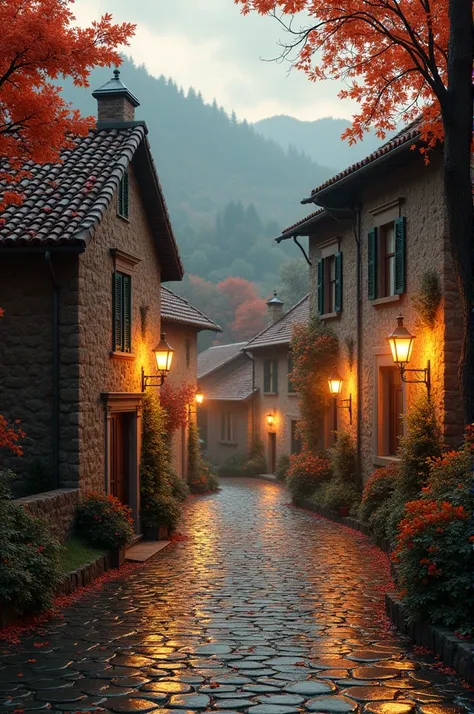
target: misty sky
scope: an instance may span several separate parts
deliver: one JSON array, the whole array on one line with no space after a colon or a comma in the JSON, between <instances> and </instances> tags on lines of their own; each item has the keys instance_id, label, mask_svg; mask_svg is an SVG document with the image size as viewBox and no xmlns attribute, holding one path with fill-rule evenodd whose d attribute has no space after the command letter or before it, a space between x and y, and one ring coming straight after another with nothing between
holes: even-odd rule
<instances>
[{"instance_id":1,"label":"misty sky","mask_svg":"<svg viewBox=\"0 0 474 714\"><path fill-rule=\"evenodd\" d=\"M351 103L337 100L338 84L328 81L315 84L309 82L303 74L293 69L288 76L288 65L261 61L261 57L271 59L279 54L278 41L285 33L274 18L253 15L242 17L239 7L229 0L76 0L73 10L81 24L97 18L105 12L112 12L115 20L135 22L138 26L136 36L127 52L139 64L144 63L151 74L170 76L186 89L191 85L201 91L206 101L217 100L228 112L235 110L238 118L253 121L277 114L288 114L303 120L312 120L326 116L351 118Z\"/></svg>"}]
</instances>

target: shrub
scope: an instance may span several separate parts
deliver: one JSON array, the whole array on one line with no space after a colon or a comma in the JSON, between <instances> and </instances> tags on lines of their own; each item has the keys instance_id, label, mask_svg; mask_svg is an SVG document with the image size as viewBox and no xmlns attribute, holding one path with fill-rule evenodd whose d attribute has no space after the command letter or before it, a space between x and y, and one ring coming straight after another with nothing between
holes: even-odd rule
<instances>
[{"instance_id":1,"label":"shrub","mask_svg":"<svg viewBox=\"0 0 474 714\"><path fill-rule=\"evenodd\" d=\"M61 545L51 534L46 521L41 518L34 517L23 508L10 500L11 494L9 483L12 476L12 472L0 472L0 600L11 602L19 614L27 612L37 612L50 607L57 587L61 583L62 575L60 561Z\"/></svg>"},{"instance_id":2,"label":"shrub","mask_svg":"<svg viewBox=\"0 0 474 714\"><path fill-rule=\"evenodd\" d=\"M422 489L422 498L429 499L435 499L439 501L447 501L456 506L462 505L467 511L471 505L472 469L472 455L469 447L465 446L458 451L450 451L439 457L429 460L429 477L427 486Z\"/></svg>"},{"instance_id":3,"label":"shrub","mask_svg":"<svg viewBox=\"0 0 474 714\"><path fill-rule=\"evenodd\" d=\"M204 472L206 476L207 480L208 492L217 492L219 488L219 478L215 468L212 463L203 459Z\"/></svg>"},{"instance_id":4,"label":"shrub","mask_svg":"<svg viewBox=\"0 0 474 714\"><path fill-rule=\"evenodd\" d=\"M408 616L411 621L421 618L434 624L470 628L474 625L472 572L473 568L472 529L469 522L469 512L462 506L456 506L446 501L420 500L406 503L406 515L399 524L396 548L392 556L396 569L397 579Z\"/></svg>"},{"instance_id":5,"label":"shrub","mask_svg":"<svg viewBox=\"0 0 474 714\"><path fill-rule=\"evenodd\" d=\"M249 453L244 465L244 475L251 477L266 473L267 469L267 465L264 453L264 447L263 442L257 439L254 439L251 445Z\"/></svg>"},{"instance_id":6,"label":"shrub","mask_svg":"<svg viewBox=\"0 0 474 714\"><path fill-rule=\"evenodd\" d=\"M247 460L247 455L243 454L235 454L227 459L219 468L219 476L227 476L231 477L236 476L244 476L245 464Z\"/></svg>"},{"instance_id":7,"label":"shrub","mask_svg":"<svg viewBox=\"0 0 474 714\"><path fill-rule=\"evenodd\" d=\"M185 481L177 475L174 471L170 470L168 474L167 479L169 485L171 489L171 494L178 502L183 503L189 495L189 488Z\"/></svg>"},{"instance_id":8,"label":"shrub","mask_svg":"<svg viewBox=\"0 0 474 714\"><path fill-rule=\"evenodd\" d=\"M290 457L285 454L280 456L277 462L276 469L276 477L278 481L285 481L290 464Z\"/></svg>"},{"instance_id":9,"label":"shrub","mask_svg":"<svg viewBox=\"0 0 474 714\"><path fill-rule=\"evenodd\" d=\"M396 487L397 469L397 465L389 465L389 466L377 469L370 476L364 486L360 505L358 511L358 517L370 527L374 532L374 524L377 519L377 514L380 509L384 507L391 497ZM376 535L385 536L385 526L383 532Z\"/></svg>"},{"instance_id":10,"label":"shrub","mask_svg":"<svg viewBox=\"0 0 474 714\"><path fill-rule=\"evenodd\" d=\"M330 459L331 467L334 477L340 481L353 482L356 470L356 450L353 438L349 433L340 430L337 434L337 439L334 446L330 450Z\"/></svg>"},{"instance_id":11,"label":"shrub","mask_svg":"<svg viewBox=\"0 0 474 714\"><path fill-rule=\"evenodd\" d=\"M181 505L177 499L173 497L171 491L165 490L160 490L149 496L142 512L141 523L146 528L154 528L158 526L166 526L171 534L175 531L181 517L182 513Z\"/></svg>"},{"instance_id":12,"label":"shrub","mask_svg":"<svg viewBox=\"0 0 474 714\"><path fill-rule=\"evenodd\" d=\"M345 506L351 507L359 501L360 496L359 492L354 483L351 483L340 478L332 478L321 487L320 496L322 506L331 509L336 509Z\"/></svg>"},{"instance_id":13,"label":"shrub","mask_svg":"<svg viewBox=\"0 0 474 714\"><path fill-rule=\"evenodd\" d=\"M427 271L421 277L419 288L417 292L413 295L412 300L413 306L423 324L429 328L433 328L438 308L442 297L439 280L439 275L434 271Z\"/></svg>"},{"instance_id":14,"label":"shrub","mask_svg":"<svg viewBox=\"0 0 474 714\"><path fill-rule=\"evenodd\" d=\"M133 540L133 519L131 515L131 509L113 496L97 492L89 492L84 500L78 507L76 513L75 528L77 536L90 546L111 550L122 547Z\"/></svg>"},{"instance_id":15,"label":"shrub","mask_svg":"<svg viewBox=\"0 0 474 714\"><path fill-rule=\"evenodd\" d=\"M204 460L201 452L198 428L195 422L189 422L188 449L188 483L192 494L200 494L217 491L219 484L218 478L212 465Z\"/></svg>"},{"instance_id":16,"label":"shrub","mask_svg":"<svg viewBox=\"0 0 474 714\"><path fill-rule=\"evenodd\" d=\"M329 478L331 474L329 461L323 457L316 456L308 451L290 456L290 466L288 470L286 482L289 491L292 497L293 502L311 496L321 483Z\"/></svg>"}]
</instances>

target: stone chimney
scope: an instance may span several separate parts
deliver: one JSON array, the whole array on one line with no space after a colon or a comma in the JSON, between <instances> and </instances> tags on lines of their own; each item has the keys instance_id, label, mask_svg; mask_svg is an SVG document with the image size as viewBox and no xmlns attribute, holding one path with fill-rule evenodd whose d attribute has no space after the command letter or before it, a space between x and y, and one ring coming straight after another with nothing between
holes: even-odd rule
<instances>
[{"instance_id":1,"label":"stone chimney","mask_svg":"<svg viewBox=\"0 0 474 714\"><path fill-rule=\"evenodd\" d=\"M283 301L278 298L276 290L274 292L273 297L267 301L268 315L267 321L269 326L275 322L283 316L283 308L284 304Z\"/></svg>"},{"instance_id":2,"label":"stone chimney","mask_svg":"<svg viewBox=\"0 0 474 714\"><path fill-rule=\"evenodd\" d=\"M120 71L115 69L113 78L92 93L92 96L97 99L98 105L98 123L110 123L135 121L135 108L139 106L139 101L128 89L123 83L120 78Z\"/></svg>"}]
</instances>

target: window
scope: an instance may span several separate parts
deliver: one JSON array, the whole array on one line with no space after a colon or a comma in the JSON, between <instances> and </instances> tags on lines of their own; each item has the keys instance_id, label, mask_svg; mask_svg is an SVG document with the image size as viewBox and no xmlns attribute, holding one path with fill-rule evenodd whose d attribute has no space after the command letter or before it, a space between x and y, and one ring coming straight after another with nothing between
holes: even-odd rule
<instances>
[{"instance_id":1,"label":"window","mask_svg":"<svg viewBox=\"0 0 474 714\"><path fill-rule=\"evenodd\" d=\"M291 444L290 448L291 452L291 455L295 454L299 454L301 451L301 441L298 434L297 430L298 422L295 420L291 420Z\"/></svg>"},{"instance_id":2,"label":"window","mask_svg":"<svg viewBox=\"0 0 474 714\"><path fill-rule=\"evenodd\" d=\"M372 229L368 235L368 295L370 300L398 295L405 293L406 220L403 216L393 221Z\"/></svg>"},{"instance_id":3,"label":"window","mask_svg":"<svg viewBox=\"0 0 474 714\"><path fill-rule=\"evenodd\" d=\"M403 434L403 388L399 370L395 367L381 367L379 371L378 420L379 424L378 437L378 455L383 456L395 456L399 445L400 438Z\"/></svg>"},{"instance_id":4,"label":"window","mask_svg":"<svg viewBox=\"0 0 474 714\"><path fill-rule=\"evenodd\" d=\"M191 340L187 337L185 343L186 364L186 365L188 369L189 369L191 361Z\"/></svg>"},{"instance_id":5,"label":"window","mask_svg":"<svg viewBox=\"0 0 474 714\"><path fill-rule=\"evenodd\" d=\"M221 442L234 442L233 425L233 420L231 412L221 412Z\"/></svg>"},{"instance_id":6,"label":"window","mask_svg":"<svg viewBox=\"0 0 474 714\"><path fill-rule=\"evenodd\" d=\"M127 170L121 180L118 188L117 197L117 213L120 217L128 219L129 217L129 178Z\"/></svg>"},{"instance_id":7,"label":"window","mask_svg":"<svg viewBox=\"0 0 474 714\"><path fill-rule=\"evenodd\" d=\"M131 303L131 276L117 271L113 275L113 351L129 353L132 351L131 336L132 304Z\"/></svg>"},{"instance_id":8,"label":"window","mask_svg":"<svg viewBox=\"0 0 474 714\"><path fill-rule=\"evenodd\" d=\"M274 359L268 359L264 361L264 393L270 393L274 394L278 393L278 360Z\"/></svg>"},{"instance_id":9,"label":"window","mask_svg":"<svg viewBox=\"0 0 474 714\"><path fill-rule=\"evenodd\" d=\"M288 357L288 393L293 395L296 391L291 377L293 369L293 362L292 357L290 354Z\"/></svg>"},{"instance_id":10,"label":"window","mask_svg":"<svg viewBox=\"0 0 474 714\"><path fill-rule=\"evenodd\" d=\"M318 311L320 315L327 315L337 313L342 311L342 252L338 251L321 259L318 263Z\"/></svg>"}]
</instances>

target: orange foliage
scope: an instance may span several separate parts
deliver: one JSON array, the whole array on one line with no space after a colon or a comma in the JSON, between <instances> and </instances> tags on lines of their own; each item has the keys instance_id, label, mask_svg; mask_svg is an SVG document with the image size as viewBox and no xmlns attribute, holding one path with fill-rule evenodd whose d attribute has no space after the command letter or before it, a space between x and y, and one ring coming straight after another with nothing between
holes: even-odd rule
<instances>
[{"instance_id":1,"label":"orange foliage","mask_svg":"<svg viewBox=\"0 0 474 714\"><path fill-rule=\"evenodd\" d=\"M244 15L253 10L261 14L292 14L302 12L309 16L308 31L297 32L293 24L296 35L292 49L299 51L294 65L306 73L312 81L327 78L343 80L346 87L339 94L341 99L350 98L357 102L360 109L353 117L353 125L342 135L352 143L362 138L364 132L371 126L375 127L380 138L384 138L387 131L393 131L400 120L411 121L422 112L422 137L431 148L443 135L439 104L434 91L441 92L446 83L449 29L448 16L448 0L439 0L429 3L406 0L298 0L233 0L241 5Z\"/></svg>"},{"instance_id":2,"label":"orange foliage","mask_svg":"<svg viewBox=\"0 0 474 714\"><path fill-rule=\"evenodd\" d=\"M265 327L267 308L265 300L257 298L243 302L235 309L234 320L231 325L232 332L237 336L239 340L247 340L259 333Z\"/></svg>"},{"instance_id":3,"label":"orange foliage","mask_svg":"<svg viewBox=\"0 0 474 714\"><path fill-rule=\"evenodd\" d=\"M92 118L83 118L62 99L59 88L48 81L69 75L77 86L88 86L87 77L94 66L108 66L122 64L117 48L127 44L136 27L128 23L113 24L111 15L107 14L87 28L80 28L74 25L75 18L70 9L74 0L6 0L0 4L0 156L7 158L9 167L4 165L0 177L4 185L17 183L29 175L23 170L27 160L42 164L58 162L61 149L73 146L73 136L85 135L93 123ZM21 193L4 190L0 197L0 211L8 204L21 202Z\"/></svg>"},{"instance_id":4,"label":"orange foliage","mask_svg":"<svg viewBox=\"0 0 474 714\"><path fill-rule=\"evenodd\" d=\"M248 280L240 277L229 277L217 284L218 290L224 295L225 295L233 311L236 311L238 307L247 302L258 300L259 298L258 292L255 284Z\"/></svg>"}]
</instances>

